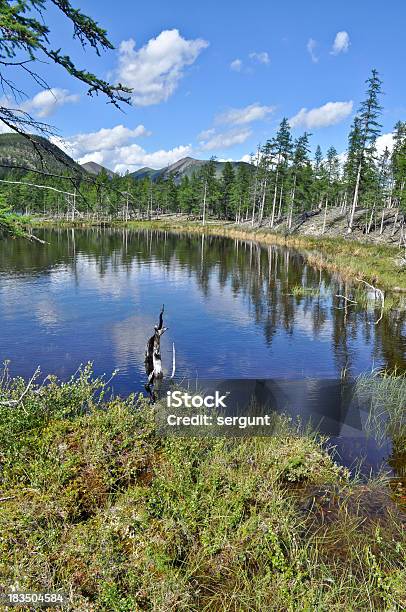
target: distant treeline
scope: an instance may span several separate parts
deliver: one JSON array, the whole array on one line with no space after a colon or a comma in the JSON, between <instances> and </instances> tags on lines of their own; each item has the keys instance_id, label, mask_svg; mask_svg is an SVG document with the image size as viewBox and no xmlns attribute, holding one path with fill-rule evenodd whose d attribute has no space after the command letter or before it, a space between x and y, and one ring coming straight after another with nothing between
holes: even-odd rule
<instances>
[{"instance_id":1,"label":"distant treeline","mask_svg":"<svg viewBox=\"0 0 406 612\"><path fill-rule=\"evenodd\" d=\"M299 215L320 211L326 214L331 207L340 206L348 221L348 230L353 231L356 220L355 210L363 208L362 225L366 234L373 228L382 230L388 219L402 227L406 210L406 122L399 121L393 129L393 147L377 154L376 140L381 133L380 117L383 109L380 103L382 83L375 69L366 83L367 87L364 101L360 105L351 127L346 154L341 156L332 145L324 154L318 145L313 159L310 153L310 134L306 132L294 140L288 120L283 119L275 135L264 143L251 158L251 166L242 163L235 170L231 163L226 163L220 177L216 176L216 166L214 158L201 167L190 177L173 175L153 181L148 178L136 180L129 175L110 177L103 171L96 178L77 174L75 178L47 176L32 172L22 175L20 171L8 172L4 179L20 181L27 184L1 183L0 188L6 203L16 212L53 214L72 218L83 215L101 217L107 216L124 219L149 218L157 214L176 212L202 217L211 216L256 224L267 223L271 228L283 221L289 230ZM51 187L59 191L37 188L26 183Z\"/></svg>"}]
</instances>

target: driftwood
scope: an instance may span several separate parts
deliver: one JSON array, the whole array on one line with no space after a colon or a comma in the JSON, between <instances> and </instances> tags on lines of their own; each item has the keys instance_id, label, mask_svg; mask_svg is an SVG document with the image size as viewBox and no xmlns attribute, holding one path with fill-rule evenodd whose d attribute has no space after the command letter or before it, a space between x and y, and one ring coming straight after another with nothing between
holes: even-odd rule
<instances>
[{"instance_id":1,"label":"driftwood","mask_svg":"<svg viewBox=\"0 0 406 612\"><path fill-rule=\"evenodd\" d=\"M175 349L175 345L173 342L172 349L172 370L171 377L169 378L173 379L175 375L176 369L176 356Z\"/></svg>"},{"instance_id":2,"label":"driftwood","mask_svg":"<svg viewBox=\"0 0 406 612\"><path fill-rule=\"evenodd\" d=\"M159 384L163 377L163 373L160 346L161 337L167 329L163 323L164 304L163 304L159 317L159 324L154 326L154 334L150 338L147 343L145 354L145 368L147 376L147 383L144 385L150 396L153 403L156 399L156 395L155 391L159 389Z\"/></svg>"},{"instance_id":3,"label":"driftwood","mask_svg":"<svg viewBox=\"0 0 406 612\"><path fill-rule=\"evenodd\" d=\"M354 305L358 304L357 303L357 302L345 296L340 294L336 294L337 299L338 298L342 298L344 301Z\"/></svg>"},{"instance_id":4,"label":"driftwood","mask_svg":"<svg viewBox=\"0 0 406 612\"><path fill-rule=\"evenodd\" d=\"M369 283L362 279L357 279L357 281L364 284L368 287L374 291L375 297L378 295L380 299L381 303L381 312L379 318L375 321L375 325L376 325L382 320L384 311L385 303L385 299L384 292L380 289L375 287Z\"/></svg>"},{"instance_id":5,"label":"driftwood","mask_svg":"<svg viewBox=\"0 0 406 612\"><path fill-rule=\"evenodd\" d=\"M40 373L40 368L38 367L33 374L24 390L18 399L15 400L1 401L0 404L5 406L14 407L20 405L23 401L25 397L30 389L33 383L39 375Z\"/></svg>"}]
</instances>

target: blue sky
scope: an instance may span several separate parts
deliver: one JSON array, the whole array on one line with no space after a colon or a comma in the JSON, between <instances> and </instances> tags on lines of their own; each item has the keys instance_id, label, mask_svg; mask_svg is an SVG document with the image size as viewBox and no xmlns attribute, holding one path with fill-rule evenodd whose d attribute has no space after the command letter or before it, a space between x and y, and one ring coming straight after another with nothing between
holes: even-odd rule
<instances>
[{"instance_id":1,"label":"blue sky","mask_svg":"<svg viewBox=\"0 0 406 612\"><path fill-rule=\"evenodd\" d=\"M308 129L312 134L312 145L320 144L324 152L331 143L341 152L345 149L349 125L364 93L365 81L373 67L377 68L384 82L383 134L389 134L397 120L406 118L406 99L404 26L406 19L406 5L403 0L382 3L375 0L328 2L318 0L277 2L260 0L254 3L227 1L186 2L182 0L143 2L118 0L114 3L82 1L80 7L106 28L116 49L98 57L89 50L84 52L72 40L69 25L51 9L48 16L53 29L52 43L68 51L78 64L110 80L119 80L134 87L133 106L119 112L100 98L89 99L84 88L55 67L45 66L47 79L55 94L41 93L38 87L26 88L31 98L24 103L31 113L55 125L67 142L68 152L81 161L93 160L119 171L145 166L162 167L186 155L202 158L242 159L273 134L283 116L292 120L294 136Z\"/></svg>"}]
</instances>

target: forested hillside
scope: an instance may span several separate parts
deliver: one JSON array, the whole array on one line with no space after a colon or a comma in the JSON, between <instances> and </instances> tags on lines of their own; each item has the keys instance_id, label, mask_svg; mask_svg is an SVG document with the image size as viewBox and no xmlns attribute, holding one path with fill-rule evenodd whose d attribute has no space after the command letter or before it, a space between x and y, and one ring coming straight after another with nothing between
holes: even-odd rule
<instances>
[{"instance_id":1,"label":"forested hillside","mask_svg":"<svg viewBox=\"0 0 406 612\"><path fill-rule=\"evenodd\" d=\"M40 170L50 173L57 173L84 174L84 170L70 157L54 144L42 136L32 135L28 138L15 133L0 134L0 176L3 177L9 172L9 167L15 167L25 174L24 169L33 170Z\"/></svg>"},{"instance_id":2,"label":"forested hillside","mask_svg":"<svg viewBox=\"0 0 406 612\"><path fill-rule=\"evenodd\" d=\"M251 159L252 164L218 163L213 157L209 162L186 163L189 158L174 164L171 171L156 171L146 168L124 176L112 175L102 170L95 176L75 176L75 180L65 178L66 168L58 179L31 172L24 175L22 182L51 187L55 190L36 189L24 184L19 185L2 183L1 190L7 203L16 211L73 217L115 217L123 219L150 218L157 214L170 213L183 213L201 218L213 217L258 225L266 225L272 228L282 224L288 232L304 219L317 213L321 220L321 234L324 230L330 209L339 210L345 219L345 231L350 233L357 227L367 234L373 230L382 233L388 225L393 227L393 233L403 237L404 215L406 211L406 121L398 121L393 129L393 147L378 152L376 144L381 131L380 118L383 111L381 104L382 82L374 69L366 84L365 98L359 106L349 133L347 152L339 154L333 145L323 152L318 145L311 155L312 137L308 132L293 138L288 120L283 118L275 135L261 145ZM27 151L21 146L21 157ZM12 179L14 173L8 173L7 178ZM29 156L24 165L30 162Z\"/></svg>"}]
</instances>

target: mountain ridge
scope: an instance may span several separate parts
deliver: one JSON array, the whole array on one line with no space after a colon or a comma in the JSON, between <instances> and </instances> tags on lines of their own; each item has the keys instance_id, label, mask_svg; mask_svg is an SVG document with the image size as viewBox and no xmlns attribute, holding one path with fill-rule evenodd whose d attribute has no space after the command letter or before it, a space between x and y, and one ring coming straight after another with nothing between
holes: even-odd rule
<instances>
[{"instance_id":1,"label":"mountain ridge","mask_svg":"<svg viewBox=\"0 0 406 612\"><path fill-rule=\"evenodd\" d=\"M97 176L99 174L104 171L110 179L118 175L117 174L108 168L102 165L92 161L88 162L87 162L80 164L81 167L86 170L89 174Z\"/></svg>"},{"instance_id":2,"label":"mountain ridge","mask_svg":"<svg viewBox=\"0 0 406 612\"><path fill-rule=\"evenodd\" d=\"M201 160L188 156L160 169L143 168L131 173L130 176L137 180L148 177L154 181L160 178L167 179L170 175L174 176L175 182L178 182L185 176L191 177L195 171L199 170L203 166L208 163L208 160ZM220 177L226 162L215 160L215 169L217 178ZM247 162L241 161L230 161L231 166L235 169L242 165L252 170L253 166Z\"/></svg>"},{"instance_id":3,"label":"mountain ridge","mask_svg":"<svg viewBox=\"0 0 406 612\"><path fill-rule=\"evenodd\" d=\"M88 175L96 176L103 171L111 178L118 176L114 171L102 165L92 161L81 164L73 159L55 144L46 138L38 135L30 135L26 137L15 133L0 134L0 175L7 174L7 166L20 172L29 171L42 171L46 173L64 174L68 171L80 176ZM155 169L145 166L128 174L135 180L149 178L154 182L161 179L165 180L172 176L177 184L186 176L190 177L209 161L186 156L162 168ZM227 162L221 161L214 161L217 179L221 176L224 167ZM229 161L235 170L242 165L252 170L253 166L247 162L239 161Z\"/></svg>"}]
</instances>

